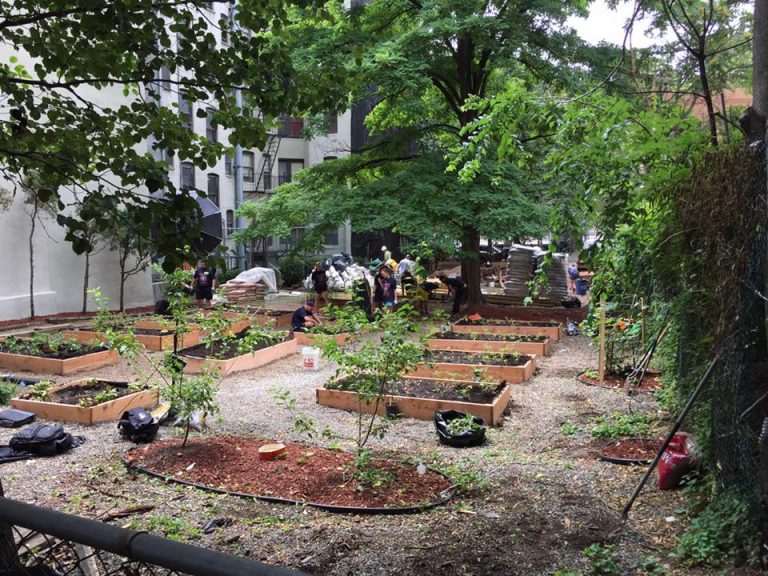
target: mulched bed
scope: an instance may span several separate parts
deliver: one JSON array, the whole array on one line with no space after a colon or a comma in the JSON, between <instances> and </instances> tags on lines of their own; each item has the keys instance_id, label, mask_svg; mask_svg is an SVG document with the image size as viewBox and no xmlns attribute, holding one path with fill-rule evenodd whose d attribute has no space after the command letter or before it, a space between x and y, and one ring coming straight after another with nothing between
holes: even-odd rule
<instances>
[{"instance_id":1,"label":"mulched bed","mask_svg":"<svg viewBox=\"0 0 768 576\"><path fill-rule=\"evenodd\" d=\"M428 350L425 353L423 362L428 364L433 363L443 363L464 364L487 365L518 366L524 365L532 359L530 356L518 354L499 354L471 353L456 351Z\"/></svg>"},{"instance_id":2,"label":"mulched bed","mask_svg":"<svg viewBox=\"0 0 768 576\"><path fill-rule=\"evenodd\" d=\"M249 353L238 350L238 339L233 340L215 341L209 345L205 344L201 344L188 348L184 348L183 355L201 358L206 358L229 359ZM279 341L261 341L252 348L249 352L255 352L259 350L273 346L285 340L285 337Z\"/></svg>"},{"instance_id":3,"label":"mulched bed","mask_svg":"<svg viewBox=\"0 0 768 576\"><path fill-rule=\"evenodd\" d=\"M631 463L646 464L652 461L662 444L662 440L654 439L647 439L631 438L615 442L604 447L600 452L601 458L615 463L627 464Z\"/></svg>"},{"instance_id":4,"label":"mulched bed","mask_svg":"<svg viewBox=\"0 0 768 576\"><path fill-rule=\"evenodd\" d=\"M598 378L591 377L582 372L576 377L579 381L585 384L595 386L611 389L624 389L625 377L613 374L606 374L604 381L601 382ZM659 373L647 372L641 383L632 383L631 390L647 391L650 392L657 390L662 386L659 380Z\"/></svg>"},{"instance_id":5,"label":"mulched bed","mask_svg":"<svg viewBox=\"0 0 768 576\"><path fill-rule=\"evenodd\" d=\"M351 477L350 466L354 458L350 453L333 451L317 447L286 443L286 456L270 461L261 461L257 450L260 446L275 442L237 436L217 436L213 437L191 439L185 448L181 450L179 440L173 439L158 441L127 452L126 457L130 464L182 480L229 491L281 498L316 504L370 508L406 507L437 501L450 484L445 477L430 471L423 475L417 474L416 467L389 460L377 460L376 465L393 475L394 480L381 488L360 490L358 481Z\"/></svg>"},{"instance_id":6,"label":"mulched bed","mask_svg":"<svg viewBox=\"0 0 768 576\"><path fill-rule=\"evenodd\" d=\"M95 380L90 383L70 387L64 390L51 393L48 401L70 405L78 405L80 400L91 399L97 394L111 388L117 394L113 399L119 398L134 393L127 388L128 382L119 382L99 380ZM97 402L87 402L88 406L94 405ZM28 395L21 395L21 399L26 399Z\"/></svg>"},{"instance_id":7,"label":"mulched bed","mask_svg":"<svg viewBox=\"0 0 768 576\"><path fill-rule=\"evenodd\" d=\"M463 326L523 326L542 327L557 326L558 322L548 321L521 321L510 318L502 318L496 319L488 318L484 318L480 320L471 320L464 318L455 323L456 325Z\"/></svg>"},{"instance_id":8,"label":"mulched bed","mask_svg":"<svg viewBox=\"0 0 768 576\"><path fill-rule=\"evenodd\" d=\"M466 312L468 314L478 313L485 318L490 318L503 319L507 318L519 321L555 321L563 324L568 320L580 322L587 318L588 308L584 307L575 309L568 309L560 307L514 306L505 306L489 304L478 304L476 305L469 305Z\"/></svg>"},{"instance_id":9,"label":"mulched bed","mask_svg":"<svg viewBox=\"0 0 768 576\"><path fill-rule=\"evenodd\" d=\"M52 359L65 360L107 350L107 348L100 346L95 346L84 344L79 344L75 347L74 345L61 348L55 351L51 350L48 346L42 346L37 350L22 349L20 350L9 350L7 346L0 344L0 352Z\"/></svg>"},{"instance_id":10,"label":"mulched bed","mask_svg":"<svg viewBox=\"0 0 768 576\"><path fill-rule=\"evenodd\" d=\"M466 333L454 332L441 332L430 337L437 339L460 340L496 341L505 342L544 342L548 338L545 336L509 335L476 333L471 335Z\"/></svg>"},{"instance_id":11,"label":"mulched bed","mask_svg":"<svg viewBox=\"0 0 768 576\"><path fill-rule=\"evenodd\" d=\"M402 396L486 404L491 404L494 400L503 390L506 385L505 381L484 386L478 385L459 385L454 381L450 381L409 378L405 378L392 383L387 390L387 394ZM326 383L326 389L343 390L347 391L352 390L350 379Z\"/></svg>"}]
</instances>

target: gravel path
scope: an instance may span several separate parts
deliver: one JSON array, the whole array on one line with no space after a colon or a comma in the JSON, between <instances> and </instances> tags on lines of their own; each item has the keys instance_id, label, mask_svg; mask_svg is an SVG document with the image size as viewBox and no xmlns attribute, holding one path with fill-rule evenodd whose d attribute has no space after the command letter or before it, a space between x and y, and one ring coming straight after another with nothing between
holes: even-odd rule
<instances>
[{"instance_id":1,"label":"gravel path","mask_svg":"<svg viewBox=\"0 0 768 576\"><path fill-rule=\"evenodd\" d=\"M596 442L589 433L595 416L629 409L654 413L658 407L650 394L629 399L620 392L579 384L574 377L586 367L595 365L596 355L587 338L575 336L556 344L553 356L539 360L538 372L530 382L514 387L508 415L502 427L490 430L486 446L458 451L438 444L431 422L406 419L397 423L385 438L371 441L377 451L412 456L450 468L453 474L470 471L483 477L485 485L457 498L448 506L417 516L342 516L300 507L275 506L178 486L124 471L118 455L132 445L119 439L114 422L88 427L66 424L67 431L86 436L87 442L69 454L2 465L2 480L8 497L92 517L134 504L154 504L152 512L120 521L125 526L144 529L151 518L181 518L189 531L184 534L197 544L288 566L316 575L494 575L538 575L586 568L581 551L595 541L616 544L616 559L625 574L638 573L639 562L655 557L666 574L716 574L676 567L667 559L682 521L674 511L684 504L679 492L658 492L653 481L646 489L627 523L622 527L619 512L644 470L611 465L595 459ZM297 408L312 418L320 429L327 425L348 437L356 433L356 417L349 413L316 405L314 391L334 374L334 368L325 362L318 372L304 371L298 354L254 371L234 374L222 380L218 396L221 412L209 422L211 433L237 433L278 440L307 441L306 437L293 431L293 417L275 404L274 390L289 389L297 400ZM211 518L232 517L236 522L209 535L197 535L196 529ZM130 371L125 364L96 370L91 376L126 380ZM0 429L0 443L6 443L13 431ZM161 438L180 433L164 426ZM560 430L567 423L570 436ZM72 381L76 375L56 380ZM341 441L345 449L354 444Z\"/></svg>"}]
</instances>

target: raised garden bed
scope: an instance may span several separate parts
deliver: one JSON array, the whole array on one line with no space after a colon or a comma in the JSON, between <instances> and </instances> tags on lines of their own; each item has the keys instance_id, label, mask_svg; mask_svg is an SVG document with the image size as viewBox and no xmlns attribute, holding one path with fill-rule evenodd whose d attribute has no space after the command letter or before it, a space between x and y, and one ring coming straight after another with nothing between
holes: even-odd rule
<instances>
[{"instance_id":1,"label":"raised garden bed","mask_svg":"<svg viewBox=\"0 0 768 576\"><path fill-rule=\"evenodd\" d=\"M71 422L88 425L100 422L116 420L120 418L124 411L137 407L151 407L158 403L158 389L149 389L132 392L126 382L117 382L89 379L84 379L51 388L48 392L48 400L36 400L22 396L11 401L11 408L33 412L41 419ZM111 399L103 399L111 396L116 396Z\"/></svg>"},{"instance_id":2,"label":"raised garden bed","mask_svg":"<svg viewBox=\"0 0 768 576\"><path fill-rule=\"evenodd\" d=\"M560 325L553 322L522 322L510 320L496 319L469 320L465 318L453 324L451 328L453 332L464 333L478 333L512 335L536 335L545 336L554 341L560 340L561 334Z\"/></svg>"},{"instance_id":3,"label":"raised garden bed","mask_svg":"<svg viewBox=\"0 0 768 576\"><path fill-rule=\"evenodd\" d=\"M602 448L599 454L601 459L612 463L623 464L637 464L644 465L651 462L663 444L662 440L654 439L628 438L609 444Z\"/></svg>"},{"instance_id":4,"label":"raised garden bed","mask_svg":"<svg viewBox=\"0 0 768 576\"><path fill-rule=\"evenodd\" d=\"M54 351L45 346L40 347L10 346L5 341L0 343L0 367L16 371L29 371L35 373L65 375L88 369L93 369L119 362L119 356L116 351L93 345L73 342Z\"/></svg>"},{"instance_id":5,"label":"raised garden bed","mask_svg":"<svg viewBox=\"0 0 768 576\"><path fill-rule=\"evenodd\" d=\"M173 330L161 329L154 329L134 328L134 335L137 341L149 350L156 351L173 350ZM97 343L102 342L106 339L103 333L86 329L64 330L61 334L68 338L74 339L83 343ZM194 330L184 334L179 339L178 349L181 349L199 344L201 340L202 331L198 330Z\"/></svg>"},{"instance_id":6,"label":"raised garden bed","mask_svg":"<svg viewBox=\"0 0 768 576\"><path fill-rule=\"evenodd\" d=\"M322 335L326 338L331 337L339 344L344 344L350 339L350 335L348 332L344 332L336 334L327 334L321 333L321 334L309 332L299 332L293 332L294 338L298 345L310 346L314 346L316 342L316 337Z\"/></svg>"},{"instance_id":7,"label":"raised garden bed","mask_svg":"<svg viewBox=\"0 0 768 576\"><path fill-rule=\"evenodd\" d=\"M512 386L503 381L488 385L484 385L471 381L461 381L432 378L420 378L404 377L392 385L391 393L384 396L377 409L375 400L360 402L357 393L345 389L344 380L316 390L317 403L334 408L356 411L360 408L366 413L373 413L376 408L378 415L385 415L387 405L395 405L400 416L431 421L436 410L456 410L470 413L481 418L491 425L497 425L503 417L503 413L509 402Z\"/></svg>"},{"instance_id":8,"label":"raised garden bed","mask_svg":"<svg viewBox=\"0 0 768 576\"><path fill-rule=\"evenodd\" d=\"M517 354L483 354L457 351L437 350L428 350L422 364L407 372L407 376L422 378L436 378L471 381L478 377L485 379L505 380L510 383L517 384L524 382L532 376L535 369L535 357Z\"/></svg>"},{"instance_id":9,"label":"raised garden bed","mask_svg":"<svg viewBox=\"0 0 768 576\"><path fill-rule=\"evenodd\" d=\"M206 368L217 369L222 377L231 373L257 368L297 352L297 343L295 339L286 339L275 344L263 343L257 347L254 351L242 354L238 350L238 344L237 340L220 343L216 342L210 347L204 343L184 350L182 356L186 364L184 371L190 373L200 373Z\"/></svg>"},{"instance_id":10,"label":"raised garden bed","mask_svg":"<svg viewBox=\"0 0 768 576\"><path fill-rule=\"evenodd\" d=\"M606 374L604 380L600 381L596 374L592 371L586 371L581 373L577 376L577 380L582 383L588 385L617 390L624 390L625 382L625 376L613 374ZM633 383L630 388L633 391L648 392L652 392L662 387L659 381L659 373L655 372L647 372L644 377L642 382L638 385L638 383Z\"/></svg>"},{"instance_id":11,"label":"raised garden bed","mask_svg":"<svg viewBox=\"0 0 768 576\"><path fill-rule=\"evenodd\" d=\"M477 333L470 335L459 332L445 332L437 334L428 340L428 348L440 350L450 350L485 353L517 353L531 355L550 355L552 351L552 345L550 339L544 336L516 336L497 334L481 334Z\"/></svg>"},{"instance_id":12,"label":"raised garden bed","mask_svg":"<svg viewBox=\"0 0 768 576\"><path fill-rule=\"evenodd\" d=\"M417 512L445 502L450 494L450 482L442 475L429 470L423 475L418 474L415 466L389 460L376 460L374 465L391 475L391 480L376 488L368 487L361 489L359 483L350 477L354 454L286 442L286 452L273 460L261 460L257 449L275 441L237 436L220 436L191 439L185 448L180 449L180 441L175 439L163 440L130 450L125 457L127 465L152 474L213 491L253 497L271 502L308 505L336 512L381 513Z\"/></svg>"}]
</instances>

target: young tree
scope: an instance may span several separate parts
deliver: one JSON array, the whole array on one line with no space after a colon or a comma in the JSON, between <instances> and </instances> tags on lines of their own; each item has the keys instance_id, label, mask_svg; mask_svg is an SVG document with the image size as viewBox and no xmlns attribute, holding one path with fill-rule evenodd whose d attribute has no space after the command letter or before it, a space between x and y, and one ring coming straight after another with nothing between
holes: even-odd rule
<instances>
[{"instance_id":1,"label":"young tree","mask_svg":"<svg viewBox=\"0 0 768 576\"><path fill-rule=\"evenodd\" d=\"M137 216L137 210L133 207L124 207L118 215L118 219L113 223L111 228L104 234L110 249L117 253L120 273L119 310L124 312L125 306L125 282L131 277L147 269L150 263L151 247L150 231L141 218Z\"/></svg>"}]
</instances>

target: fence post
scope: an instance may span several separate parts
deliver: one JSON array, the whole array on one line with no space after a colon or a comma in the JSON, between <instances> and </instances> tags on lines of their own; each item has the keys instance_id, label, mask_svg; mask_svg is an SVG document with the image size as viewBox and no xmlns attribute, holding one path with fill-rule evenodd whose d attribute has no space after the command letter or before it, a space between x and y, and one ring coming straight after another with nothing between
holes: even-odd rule
<instances>
[{"instance_id":1,"label":"fence post","mask_svg":"<svg viewBox=\"0 0 768 576\"><path fill-rule=\"evenodd\" d=\"M645 312L644 299L640 297L640 310L641 332L641 336L640 334L641 339L642 349L645 350L646 348L646 317Z\"/></svg>"},{"instance_id":2,"label":"fence post","mask_svg":"<svg viewBox=\"0 0 768 576\"><path fill-rule=\"evenodd\" d=\"M599 322L599 347L598 370L598 378L600 382L604 381L605 374L606 334L606 321L605 306L606 302L603 296L600 303Z\"/></svg>"},{"instance_id":3,"label":"fence post","mask_svg":"<svg viewBox=\"0 0 768 576\"><path fill-rule=\"evenodd\" d=\"M12 525L4 522L0 522L0 575L11 574L17 573L21 566L18 556L13 533ZM0 498L4 498L4 492L1 479L0 482Z\"/></svg>"}]
</instances>

